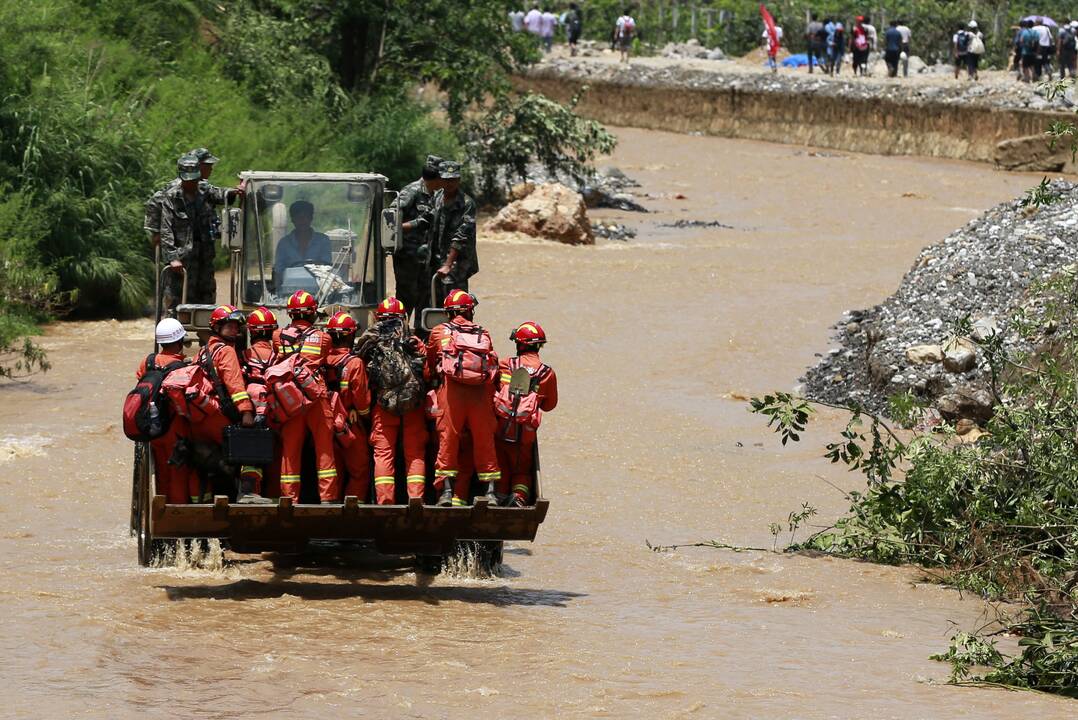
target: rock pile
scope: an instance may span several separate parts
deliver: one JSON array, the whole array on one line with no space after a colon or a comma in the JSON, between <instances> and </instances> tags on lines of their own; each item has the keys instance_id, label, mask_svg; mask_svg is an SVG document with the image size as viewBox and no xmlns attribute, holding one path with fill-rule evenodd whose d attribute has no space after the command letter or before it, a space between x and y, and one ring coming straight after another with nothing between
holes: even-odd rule
<instances>
[{"instance_id":1,"label":"rock pile","mask_svg":"<svg viewBox=\"0 0 1078 720\"><path fill-rule=\"evenodd\" d=\"M668 43L661 49L661 55L666 58L685 59L724 60L728 59L725 53L719 48L709 49L700 44L699 40L693 38L684 43Z\"/></svg>"},{"instance_id":2,"label":"rock pile","mask_svg":"<svg viewBox=\"0 0 1078 720\"><path fill-rule=\"evenodd\" d=\"M588 220L584 200L580 194L559 183L549 182L536 185L525 183L514 188L514 194L523 195L501 209L484 227L484 232L514 232L574 245L585 244L594 244L595 240L591 225Z\"/></svg>"},{"instance_id":3,"label":"rock pile","mask_svg":"<svg viewBox=\"0 0 1078 720\"><path fill-rule=\"evenodd\" d=\"M802 380L806 397L841 404L855 402L874 410L885 410L888 397L907 390L929 402L945 420L970 419L983 424L992 414L988 369L975 344L952 336L953 320L967 316L973 321L973 338L979 341L1001 331L1005 346L1017 350L1019 341L1006 325L1014 310L1026 303L1028 287L1073 263L1078 255L1078 186L1057 180L1051 189L1061 197L1057 203L1034 211L1016 200L994 207L941 242L922 251L895 294L873 309L848 311L835 327L838 346L826 352Z\"/></svg>"},{"instance_id":4,"label":"rock pile","mask_svg":"<svg viewBox=\"0 0 1078 720\"><path fill-rule=\"evenodd\" d=\"M541 165L535 164L527 168L528 183L533 184L555 182L580 192L588 208L612 208L626 211L649 212L627 190L631 188L639 187L639 183L628 176L618 168L610 166L598 169L594 174L580 182L563 173L552 175Z\"/></svg>"}]
</instances>

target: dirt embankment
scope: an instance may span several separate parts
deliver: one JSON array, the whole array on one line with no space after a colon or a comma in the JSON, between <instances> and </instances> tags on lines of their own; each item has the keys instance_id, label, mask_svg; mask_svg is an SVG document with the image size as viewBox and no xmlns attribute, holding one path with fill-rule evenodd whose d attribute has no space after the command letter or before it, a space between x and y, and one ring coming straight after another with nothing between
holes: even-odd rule
<instances>
[{"instance_id":1,"label":"dirt embankment","mask_svg":"<svg viewBox=\"0 0 1078 720\"><path fill-rule=\"evenodd\" d=\"M541 64L516 80L520 88L538 91L558 100L567 101L585 85L590 87L577 108L585 115L608 124L800 144L885 155L918 155L989 162L1011 169L1057 171L1075 169L1067 151L1048 148L1044 133L1053 121L1075 119L1064 100L1048 102L1029 86L1020 87L1001 73L981 84L942 78L904 81L881 78L827 78L792 72L773 74L747 70L733 63L712 63L712 67L642 61L626 67L595 59L558 59Z\"/></svg>"}]
</instances>

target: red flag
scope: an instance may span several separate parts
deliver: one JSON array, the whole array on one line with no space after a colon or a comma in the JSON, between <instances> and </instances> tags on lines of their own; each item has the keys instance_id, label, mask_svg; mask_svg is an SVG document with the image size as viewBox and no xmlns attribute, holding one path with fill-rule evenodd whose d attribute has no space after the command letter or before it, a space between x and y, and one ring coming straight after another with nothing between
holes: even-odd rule
<instances>
[{"instance_id":1,"label":"red flag","mask_svg":"<svg viewBox=\"0 0 1078 720\"><path fill-rule=\"evenodd\" d=\"M780 44L774 20L770 13L763 4L760 4L760 12L762 17L768 34L768 55L776 55Z\"/></svg>"}]
</instances>

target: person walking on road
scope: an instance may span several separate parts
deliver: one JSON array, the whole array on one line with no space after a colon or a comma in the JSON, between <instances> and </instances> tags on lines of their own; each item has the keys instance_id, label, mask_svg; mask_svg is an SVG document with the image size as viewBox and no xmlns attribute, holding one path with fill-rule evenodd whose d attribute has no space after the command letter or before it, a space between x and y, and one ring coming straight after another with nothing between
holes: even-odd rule
<instances>
[{"instance_id":1,"label":"person walking on road","mask_svg":"<svg viewBox=\"0 0 1078 720\"><path fill-rule=\"evenodd\" d=\"M633 41L637 33L636 24L635 20L631 14L631 8L626 7L622 15L616 19L613 35L614 37L614 43L620 54L620 62L628 63Z\"/></svg>"},{"instance_id":2,"label":"person walking on road","mask_svg":"<svg viewBox=\"0 0 1078 720\"><path fill-rule=\"evenodd\" d=\"M808 50L808 56L809 74L813 73L814 66L825 66L827 62L826 56L827 34L822 23L818 19L816 13L811 13L811 19L806 28L805 37Z\"/></svg>"},{"instance_id":3,"label":"person walking on road","mask_svg":"<svg viewBox=\"0 0 1078 720\"><path fill-rule=\"evenodd\" d=\"M1039 35L1035 32L1033 21L1028 19L1021 22L1022 29L1018 36L1018 42L1021 59L1021 81L1028 83L1039 77L1040 58L1039 53Z\"/></svg>"},{"instance_id":4,"label":"person walking on road","mask_svg":"<svg viewBox=\"0 0 1078 720\"><path fill-rule=\"evenodd\" d=\"M567 39L571 56L576 56L578 52L578 43L582 33L582 27L583 23L581 10L575 2L569 4L569 9L563 14L561 22L566 29Z\"/></svg>"},{"instance_id":5,"label":"person walking on road","mask_svg":"<svg viewBox=\"0 0 1078 720\"><path fill-rule=\"evenodd\" d=\"M430 249L426 242L433 209L435 193L440 189L439 167L443 159L434 155L428 155L421 172L421 178L405 186L395 202L402 215L402 243L393 253L393 266L397 297L404 305L408 313L417 312L425 305L429 291L429 276L426 272Z\"/></svg>"},{"instance_id":6,"label":"person walking on road","mask_svg":"<svg viewBox=\"0 0 1078 720\"><path fill-rule=\"evenodd\" d=\"M1040 80L1043 75L1047 74L1047 78L1050 80L1053 74L1052 65L1052 58L1055 45L1053 39L1051 30L1044 21L1044 18L1038 18L1033 28L1034 32L1037 34L1038 46L1038 58L1039 60L1036 72L1036 79Z\"/></svg>"},{"instance_id":7,"label":"person walking on road","mask_svg":"<svg viewBox=\"0 0 1078 720\"><path fill-rule=\"evenodd\" d=\"M540 37L544 53L549 54L552 50L553 41L558 21L557 16L547 8L541 13L540 24Z\"/></svg>"},{"instance_id":8,"label":"person walking on road","mask_svg":"<svg viewBox=\"0 0 1078 720\"><path fill-rule=\"evenodd\" d=\"M846 32L843 23L835 21L829 44L829 62L828 69L830 75L839 75L846 51L847 43Z\"/></svg>"},{"instance_id":9,"label":"person walking on road","mask_svg":"<svg viewBox=\"0 0 1078 720\"><path fill-rule=\"evenodd\" d=\"M902 43L900 55L900 60L903 77L908 77L909 67L909 59L911 52L911 43L912 33L905 19L899 19L897 29L902 37Z\"/></svg>"},{"instance_id":10,"label":"person walking on road","mask_svg":"<svg viewBox=\"0 0 1078 720\"><path fill-rule=\"evenodd\" d=\"M1058 37L1058 53L1060 68L1060 80L1065 79L1068 75L1074 79L1078 55L1078 19L1062 25Z\"/></svg>"},{"instance_id":11,"label":"person walking on road","mask_svg":"<svg viewBox=\"0 0 1078 720\"><path fill-rule=\"evenodd\" d=\"M852 33L851 48L852 46L852 64L853 72L855 76L859 75L863 76L867 75L867 65L870 49L870 43L863 16L858 16L855 23Z\"/></svg>"},{"instance_id":12,"label":"person walking on road","mask_svg":"<svg viewBox=\"0 0 1078 720\"><path fill-rule=\"evenodd\" d=\"M889 77L893 78L897 76L902 53L902 35L898 28L898 20L890 21L889 28L885 31L884 42L884 55Z\"/></svg>"}]
</instances>

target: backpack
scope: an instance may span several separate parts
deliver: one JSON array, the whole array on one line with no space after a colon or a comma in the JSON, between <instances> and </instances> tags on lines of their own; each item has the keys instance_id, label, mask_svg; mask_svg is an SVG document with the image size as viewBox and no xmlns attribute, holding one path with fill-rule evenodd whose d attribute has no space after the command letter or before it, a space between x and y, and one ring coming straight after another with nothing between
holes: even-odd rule
<instances>
[{"instance_id":1,"label":"backpack","mask_svg":"<svg viewBox=\"0 0 1078 720\"><path fill-rule=\"evenodd\" d=\"M551 372L551 368L542 363L537 370L526 369L532 377L528 394L515 397L510 391L510 383L503 383L494 398L494 409L497 416L509 424L518 424L531 431L537 430L541 423L542 412L540 408L540 397L537 391L540 384ZM522 366L518 357L509 359L508 366L509 372L512 373Z\"/></svg>"},{"instance_id":2,"label":"backpack","mask_svg":"<svg viewBox=\"0 0 1078 720\"><path fill-rule=\"evenodd\" d=\"M161 390L168 398L172 408L177 414L194 423L198 423L219 412L220 408L212 382L207 376L201 365L196 363L186 365L170 373L162 382Z\"/></svg>"},{"instance_id":3,"label":"backpack","mask_svg":"<svg viewBox=\"0 0 1078 720\"><path fill-rule=\"evenodd\" d=\"M446 324L450 335L442 341L441 355L438 370L446 379L466 385L480 385L486 383L497 369L492 341L488 332L479 325L461 326L451 322Z\"/></svg>"},{"instance_id":4,"label":"backpack","mask_svg":"<svg viewBox=\"0 0 1078 720\"><path fill-rule=\"evenodd\" d=\"M623 16L623 23L621 29L621 33L620 37L627 38L632 38L635 33L635 22L633 18L629 16Z\"/></svg>"},{"instance_id":5,"label":"backpack","mask_svg":"<svg viewBox=\"0 0 1078 720\"><path fill-rule=\"evenodd\" d=\"M326 397L325 387L321 384L298 353L294 353L275 363L264 372L264 380L270 399L268 403L271 419L279 423L283 423L304 411L313 402Z\"/></svg>"},{"instance_id":6,"label":"backpack","mask_svg":"<svg viewBox=\"0 0 1078 720\"><path fill-rule=\"evenodd\" d=\"M1036 50L1039 40L1037 33L1030 28L1026 28L1022 33L1020 37L1021 45L1026 54L1032 54Z\"/></svg>"},{"instance_id":7,"label":"backpack","mask_svg":"<svg viewBox=\"0 0 1078 720\"><path fill-rule=\"evenodd\" d=\"M145 373L134 388L128 394L124 402L122 416L125 435L130 439L137 442L145 442L161 437L167 432L171 422L172 414L167 395L162 392L162 384L170 373L187 365L187 360L176 361L164 367L158 367L156 363L156 352L147 356Z\"/></svg>"},{"instance_id":8,"label":"backpack","mask_svg":"<svg viewBox=\"0 0 1078 720\"><path fill-rule=\"evenodd\" d=\"M1061 32L1061 47L1066 50L1073 52L1078 49L1078 36L1073 31L1066 29Z\"/></svg>"},{"instance_id":9,"label":"backpack","mask_svg":"<svg viewBox=\"0 0 1078 720\"><path fill-rule=\"evenodd\" d=\"M971 38L969 46L969 52L975 55L982 55L985 51L985 47L982 39L977 35L971 35Z\"/></svg>"},{"instance_id":10,"label":"backpack","mask_svg":"<svg viewBox=\"0 0 1078 720\"><path fill-rule=\"evenodd\" d=\"M959 31L956 36L956 47L959 54L964 54L968 52L971 37L969 33L965 31Z\"/></svg>"},{"instance_id":11,"label":"backpack","mask_svg":"<svg viewBox=\"0 0 1078 720\"><path fill-rule=\"evenodd\" d=\"M421 381L423 358L410 348L402 323L381 321L362 337L356 352L365 360L376 403L385 410L395 415L402 416L423 404L425 389Z\"/></svg>"},{"instance_id":12,"label":"backpack","mask_svg":"<svg viewBox=\"0 0 1078 720\"><path fill-rule=\"evenodd\" d=\"M858 50L866 50L869 46L866 33L864 31L858 32L855 29L853 45Z\"/></svg>"},{"instance_id":13,"label":"backpack","mask_svg":"<svg viewBox=\"0 0 1078 720\"><path fill-rule=\"evenodd\" d=\"M287 327L280 331L279 338L281 345L279 355L284 356L298 355L302 356L302 351L304 347L308 342L309 338L319 332L317 328L313 325L305 329L302 329L292 326ZM321 339L319 336L319 343Z\"/></svg>"}]
</instances>

